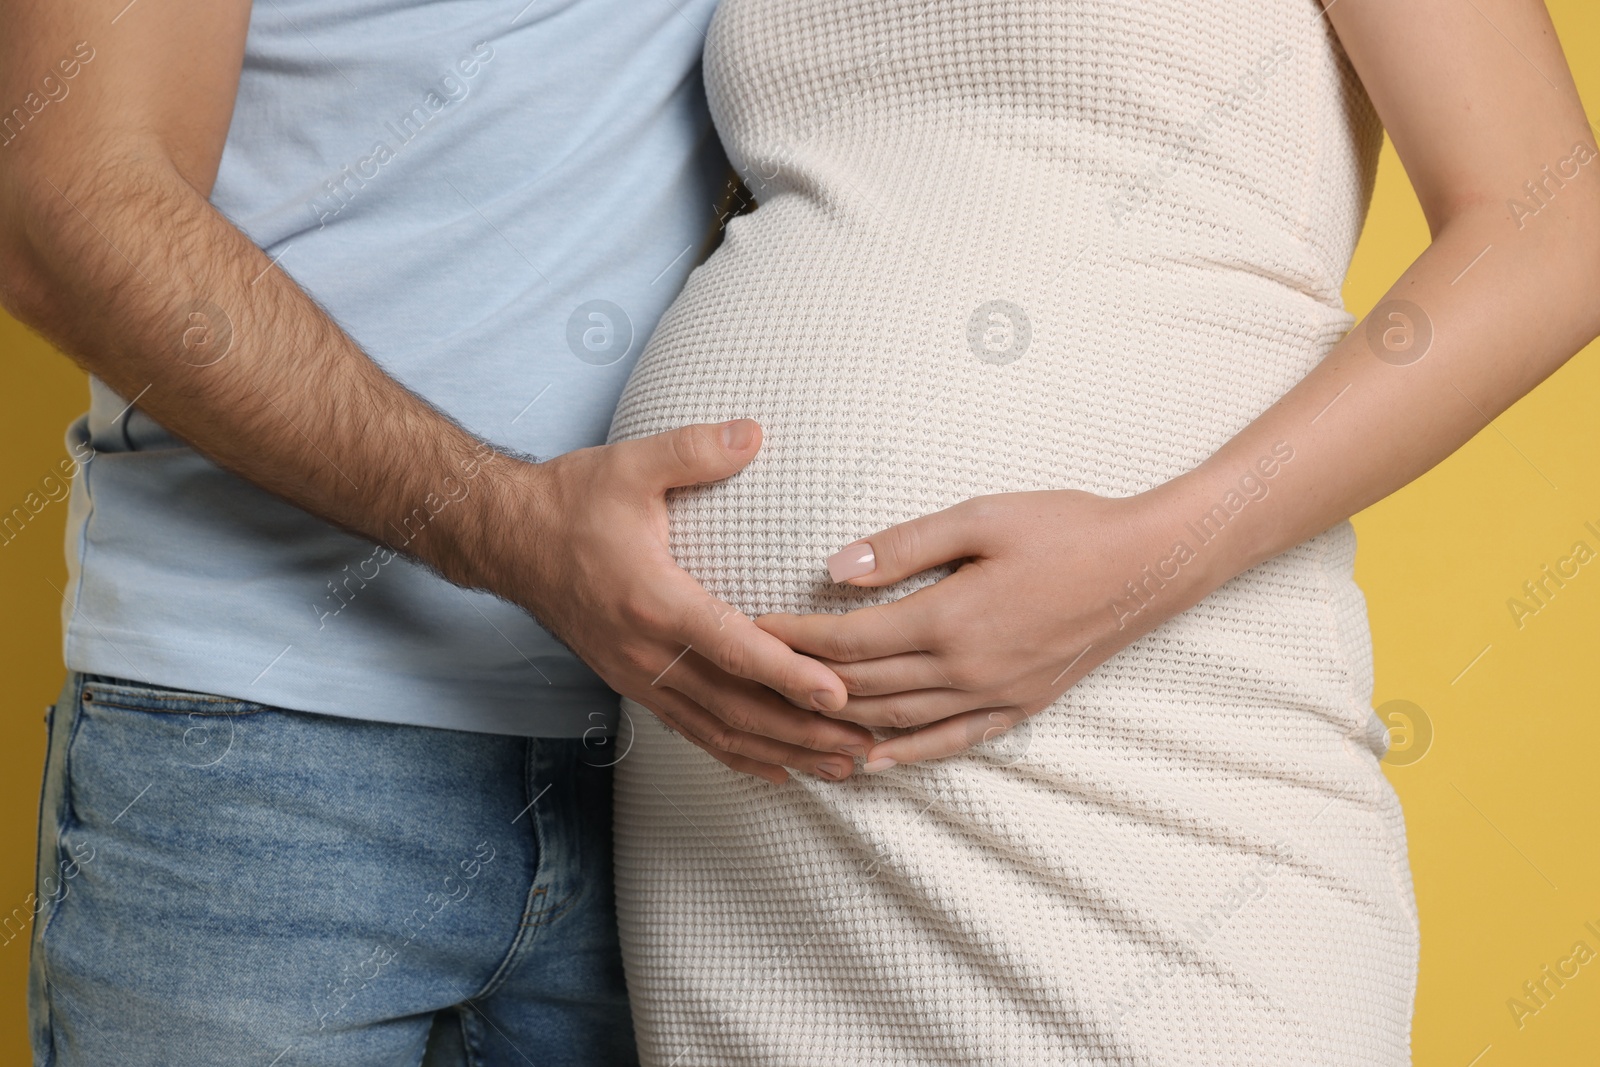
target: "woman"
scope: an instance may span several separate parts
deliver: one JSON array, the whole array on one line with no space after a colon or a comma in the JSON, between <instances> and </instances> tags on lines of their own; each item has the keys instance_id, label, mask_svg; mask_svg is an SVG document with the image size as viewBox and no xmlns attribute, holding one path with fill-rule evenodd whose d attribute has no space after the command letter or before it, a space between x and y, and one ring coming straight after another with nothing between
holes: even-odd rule
<instances>
[{"instance_id":1,"label":"woman","mask_svg":"<svg viewBox=\"0 0 1600 1067\"><path fill-rule=\"evenodd\" d=\"M638 737L618 769L618 898L640 1046L648 1064L1406 1064L1418 934L1400 809L1379 768L1385 737L1373 714L1370 642L1347 517L1434 465L1595 335L1600 210L1591 134L1540 4L1344 1L1324 12L1308 0L1043 3L1039 0L725 0L707 43L706 77L723 143L760 202L689 282L642 357L613 423L613 440L746 415L764 428L764 452L736 477L674 498L673 554L709 590L840 674L852 696L838 716L881 730L863 770L770 785L727 768L631 705ZM1362 329L1341 306L1340 286L1361 227L1381 141L1380 116L1407 165L1436 238Z\"/></svg>"}]
</instances>

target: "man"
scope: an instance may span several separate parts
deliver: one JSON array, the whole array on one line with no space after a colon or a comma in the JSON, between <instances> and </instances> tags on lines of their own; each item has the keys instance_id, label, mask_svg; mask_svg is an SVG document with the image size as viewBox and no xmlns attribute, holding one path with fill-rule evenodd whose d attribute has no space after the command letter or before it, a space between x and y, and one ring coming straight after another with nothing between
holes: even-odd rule
<instances>
[{"instance_id":1,"label":"man","mask_svg":"<svg viewBox=\"0 0 1600 1067\"><path fill-rule=\"evenodd\" d=\"M68 526L67 687L53 714L43 807L31 1002L36 1061L46 1064L391 1064L450 1054L479 1063L623 1063L633 1055L610 902L608 767L626 754L627 723L612 733L617 691L634 698L733 767L779 779L786 766L840 778L871 737L818 712L844 706L843 683L699 589L666 553L665 490L734 474L759 449L759 428L747 419L603 447L613 404L648 332L703 249L724 168L704 107L697 67L711 0L373 0L66 0L46 5L7 0L0 71L0 277L6 307L91 371L91 410L68 431L77 471Z\"/></svg>"}]
</instances>

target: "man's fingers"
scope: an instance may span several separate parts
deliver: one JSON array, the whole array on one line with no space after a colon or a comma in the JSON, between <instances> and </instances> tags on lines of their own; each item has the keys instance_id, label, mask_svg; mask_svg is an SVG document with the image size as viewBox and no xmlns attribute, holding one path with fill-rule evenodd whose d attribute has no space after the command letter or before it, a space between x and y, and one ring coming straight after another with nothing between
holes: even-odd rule
<instances>
[{"instance_id":1,"label":"man's fingers","mask_svg":"<svg viewBox=\"0 0 1600 1067\"><path fill-rule=\"evenodd\" d=\"M843 706L847 695L843 682L826 666L799 652L779 638L757 626L749 617L702 592L695 594L707 602L706 610L694 612L683 635L686 644L727 674L752 681L776 691L798 706L821 710L835 710Z\"/></svg>"},{"instance_id":2,"label":"man's fingers","mask_svg":"<svg viewBox=\"0 0 1600 1067\"><path fill-rule=\"evenodd\" d=\"M723 753L766 764L779 765L834 780L847 778L855 769L853 757L844 754L820 752L777 740L768 735L736 728L691 699L685 699L673 707L672 713L675 721L692 739L696 739L713 754ZM769 726L763 716L756 714L755 720L758 730Z\"/></svg>"},{"instance_id":3,"label":"man's fingers","mask_svg":"<svg viewBox=\"0 0 1600 1067\"><path fill-rule=\"evenodd\" d=\"M622 456L630 473L653 489L660 490L722 480L739 471L755 457L761 445L761 428L753 419L737 419L723 424L696 424L612 445Z\"/></svg>"},{"instance_id":4,"label":"man's fingers","mask_svg":"<svg viewBox=\"0 0 1600 1067\"><path fill-rule=\"evenodd\" d=\"M781 766L761 762L751 758L715 749L697 737L678 719L693 707L692 702L681 694L671 690L658 690L651 693L648 702L639 701L668 727L733 770L764 779L779 786L789 780L788 771Z\"/></svg>"},{"instance_id":5,"label":"man's fingers","mask_svg":"<svg viewBox=\"0 0 1600 1067\"><path fill-rule=\"evenodd\" d=\"M828 558L826 567L835 582L871 587L887 585L948 562L976 555L981 551L982 520L979 508L970 500L947 509L893 526L846 546Z\"/></svg>"},{"instance_id":6,"label":"man's fingers","mask_svg":"<svg viewBox=\"0 0 1600 1067\"><path fill-rule=\"evenodd\" d=\"M958 754L978 744L994 740L1027 717L1018 707L980 709L942 720L931 725L881 742L870 752L864 769L871 773L878 773L896 765L943 758Z\"/></svg>"},{"instance_id":7,"label":"man's fingers","mask_svg":"<svg viewBox=\"0 0 1600 1067\"><path fill-rule=\"evenodd\" d=\"M848 758L863 756L876 740L865 728L811 710L796 707L762 685L728 675L702 657L690 652L660 683L674 688L734 731L757 734L818 754L839 753Z\"/></svg>"},{"instance_id":8,"label":"man's fingers","mask_svg":"<svg viewBox=\"0 0 1600 1067\"><path fill-rule=\"evenodd\" d=\"M931 651L923 642L937 627L937 621L928 617L931 595L945 582L941 582L886 605L865 607L843 614L772 614L759 617L755 622L759 628L789 648L831 661L854 662L904 654Z\"/></svg>"}]
</instances>

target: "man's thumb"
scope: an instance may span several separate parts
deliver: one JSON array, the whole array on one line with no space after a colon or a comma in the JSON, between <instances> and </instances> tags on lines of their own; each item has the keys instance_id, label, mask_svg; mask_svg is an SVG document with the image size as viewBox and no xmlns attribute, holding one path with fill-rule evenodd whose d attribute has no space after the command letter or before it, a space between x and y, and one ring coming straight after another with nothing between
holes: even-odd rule
<instances>
[{"instance_id":1,"label":"man's thumb","mask_svg":"<svg viewBox=\"0 0 1600 1067\"><path fill-rule=\"evenodd\" d=\"M716 481L729 477L747 465L760 449L762 428L752 419L737 419L722 424L695 424L639 439L631 443L638 456L641 475L655 487L662 489Z\"/></svg>"}]
</instances>

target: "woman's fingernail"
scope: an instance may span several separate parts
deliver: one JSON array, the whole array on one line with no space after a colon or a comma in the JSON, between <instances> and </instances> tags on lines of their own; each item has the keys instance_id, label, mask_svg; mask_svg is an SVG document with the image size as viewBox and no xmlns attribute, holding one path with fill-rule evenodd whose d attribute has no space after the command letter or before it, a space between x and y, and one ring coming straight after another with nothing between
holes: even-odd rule
<instances>
[{"instance_id":1,"label":"woman's fingernail","mask_svg":"<svg viewBox=\"0 0 1600 1067\"><path fill-rule=\"evenodd\" d=\"M868 747L863 744L850 744L841 746L840 751L857 758L864 758L868 752Z\"/></svg>"},{"instance_id":2,"label":"woman's fingernail","mask_svg":"<svg viewBox=\"0 0 1600 1067\"><path fill-rule=\"evenodd\" d=\"M834 702L833 694L827 690L816 690L811 695L811 701L814 708L822 711L832 710L832 705Z\"/></svg>"},{"instance_id":3,"label":"woman's fingernail","mask_svg":"<svg viewBox=\"0 0 1600 1067\"><path fill-rule=\"evenodd\" d=\"M817 765L817 773L831 780L839 780L845 777L848 772L848 768L845 764L835 761L825 761Z\"/></svg>"},{"instance_id":4,"label":"woman's fingernail","mask_svg":"<svg viewBox=\"0 0 1600 1067\"><path fill-rule=\"evenodd\" d=\"M723 424L722 435L725 447L737 451L741 451L749 447L754 437L754 424L752 420L746 419L736 419Z\"/></svg>"},{"instance_id":5,"label":"woman's fingernail","mask_svg":"<svg viewBox=\"0 0 1600 1067\"><path fill-rule=\"evenodd\" d=\"M868 773L877 773L891 768L897 764L897 761L888 757L882 757L869 761L864 765L863 770Z\"/></svg>"},{"instance_id":6,"label":"woman's fingernail","mask_svg":"<svg viewBox=\"0 0 1600 1067\"><path fill-rule=\"evenodd\" d=\"M843 582L870 574L875 568L875 556L871 543L861 542L846 547L828 558L827 567L833 582Z\"/></svg>"}]
</instances>

